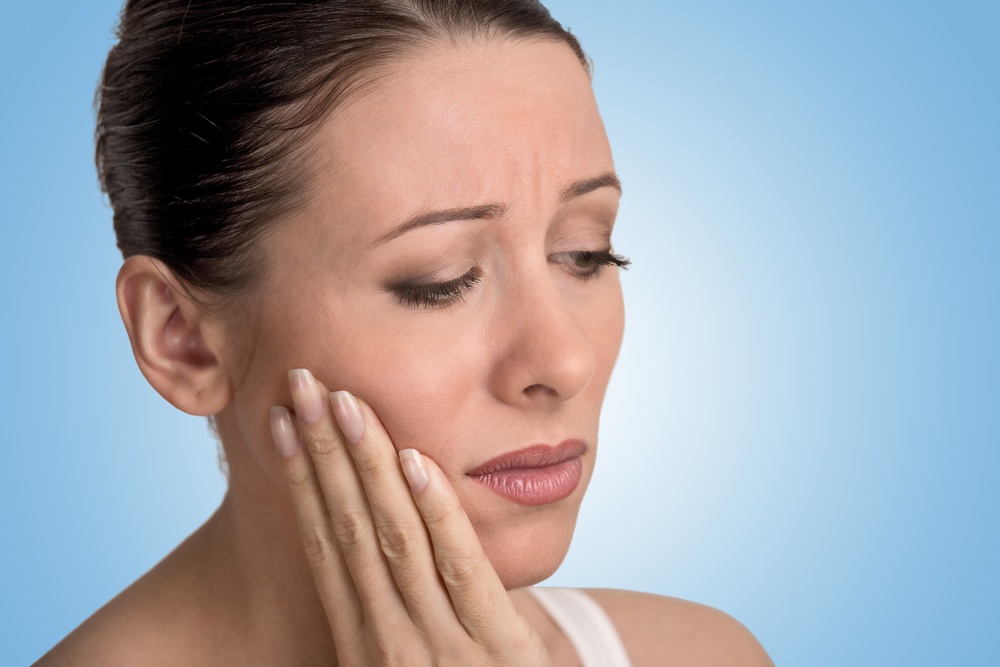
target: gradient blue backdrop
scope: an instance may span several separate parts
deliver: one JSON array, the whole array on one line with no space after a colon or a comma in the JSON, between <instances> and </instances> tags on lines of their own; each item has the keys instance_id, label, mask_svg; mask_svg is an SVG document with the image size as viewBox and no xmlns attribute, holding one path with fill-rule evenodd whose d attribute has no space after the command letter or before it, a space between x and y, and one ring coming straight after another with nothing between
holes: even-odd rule
<instances>
[{"instance_id":1,"label":"gradient blue backdrop","mask_svg":"<svg viewBox=\"0 0 1000 667\"><path fill-rule=\"evenodd\" d=\"M570 555L553 583L633 588L690 598L720 607L746 623L781 665L1000 665L999 532L1000 494L1000 7L997 2L620 2L552 1L552 12L578 34L596 63L595 85L626 190L616 245L635 262L624 278L628 310L627 338L606 406L600 462ZM118 8L118 0L4 2L1 80L0 186L4 196L0 274L4 288L2 405L6 459L0 474L0 664L28 664L165 554L210 514L224 491L205 421L176 413L149 388L134 364L114 303L113 283L120 260L92 168L92 95Z\"/></svg>"}]
</instances>

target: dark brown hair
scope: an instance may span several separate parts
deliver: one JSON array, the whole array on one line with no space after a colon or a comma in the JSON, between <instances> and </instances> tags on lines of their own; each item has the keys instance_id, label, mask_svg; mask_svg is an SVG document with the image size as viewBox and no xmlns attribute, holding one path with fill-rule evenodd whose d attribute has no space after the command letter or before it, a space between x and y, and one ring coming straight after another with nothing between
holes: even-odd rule
<instances>
[{"instance_id":1,"label":"dark brown hair","mask_svg":"<svg viewBox=\"0 0 1000 667\"><path fill-rule=\"evenodd\" d=\"M141 253L161 260L189 285L210 293L238 294L250 286L258 272L253 249L270 222L294 210L307 194L303 149L310 129L345 96L408 47L432 40L477 37L547 38L566 42L588 69L588 62L577 41L536 0L321 0L309 2L254 2L231 0L128 0L120 15L117 44L110 50L97 95L96 162L101 183L112 204L118 246L126 258Z\"/></svg>"}]
</instances>

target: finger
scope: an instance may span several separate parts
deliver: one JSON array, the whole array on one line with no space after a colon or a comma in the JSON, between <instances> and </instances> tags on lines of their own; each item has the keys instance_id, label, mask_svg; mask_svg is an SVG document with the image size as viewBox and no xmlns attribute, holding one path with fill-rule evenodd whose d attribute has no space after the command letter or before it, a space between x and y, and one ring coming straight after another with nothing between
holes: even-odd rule
<instances>
[{"instance_id":1,"label":"finger","mask_svg":"<svg viewBox=\"0 0 1000 667\"><path fill-rule=\"evenodd\" d=\"M282 462L284 474L288 483L304 550L332 628L346 631L359 627L363 619L361 605L342 555L331 532L328 513L311 461L302 449L299 436L288 410L282 406L274 406L271 411L271 433ZM335 636L339 645L346 638Z\"/></svg>"},{"instance_id":2,"label":"finger","mask_svg":"<svg viewBox=\"0 0 1000 667\"><path fill-rule=\"evenodd\" d=\"M441 632L442 624L455 624L456 616L449 598L439 579L427 529L411 495L401 469L399 459L389 436L372 408L346 391L337 391L331 397L334 415L350 443L349 450L361 479L371 509L378 542L391 570L398 589L415 624L422 630Z\"/></svg>"},{"instance_id":3,"label":"finger","mask_svg":"<svg viewBox=\"0 0 1000 667\"><path fill-rule=\"evenodd\" d=\"M378 544L368 500L345 441L345 431L333 423L328 390L306 369L295 369L288 375L302 443L311 460L325 501L330 529L349 571L366 619L373 604L379 607L378 617L396 622L406 610ZM348 424L346 437L355 435Z\"/></svg>"},{"instance_id":4,"label":"finger","mask_svg":"<svg viewBox=\"0 0 1000 667\"><path fill-rule=\"evenodd\" d=\"M472 639L485 646L501 646L509 636L508 632L517 626L519 617L503 585L482 548L481 544L451 485L434 462L412 449L405 449L398 454L413 497L431 538L436 567L445 585L458 618Z\"/></svg>"}]
</instances>

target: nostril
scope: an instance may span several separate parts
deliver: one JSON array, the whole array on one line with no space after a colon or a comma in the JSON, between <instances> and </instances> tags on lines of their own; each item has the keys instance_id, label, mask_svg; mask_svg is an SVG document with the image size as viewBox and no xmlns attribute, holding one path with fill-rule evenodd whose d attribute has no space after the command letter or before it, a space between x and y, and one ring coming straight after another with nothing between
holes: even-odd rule
<instances>
[{"instance_id":1,"label":"nostril","mask_svg":"<svg viewBox=\"0 0 1000 667\"><path fill-rule=\"evenodd\" d=\"M549 385L541 384L532 384L523 390L524 394L530 396L550 396L555 397L559 395L558 391Z\"/></svg>"}]
</instances>

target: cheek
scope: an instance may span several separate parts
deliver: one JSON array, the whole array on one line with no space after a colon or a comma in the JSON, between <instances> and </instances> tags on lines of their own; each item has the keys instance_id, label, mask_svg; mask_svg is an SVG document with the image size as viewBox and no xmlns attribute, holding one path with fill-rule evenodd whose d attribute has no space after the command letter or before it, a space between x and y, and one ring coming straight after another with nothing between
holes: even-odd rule
<instances>
[{"instance_id":1,"label":"cheek","mask_svg":"<svg viewBox=\"0 0 1000 667\"><path fill-rule=\"evenodd\" d=\"M459 323L445 313L404 313L363 303L354 304L342 295L316 298L304 310L300 299L295 313L285 313L266 341L256 347L252 376L245 385L255 386L253 403L264 433L268 406L278 403L291 405L286 378L289 368L308 367L331 390L346 389L371 404L385 426L397 449L414 447L434 458L447 472L488 434L507 432L512 426L484 406L491 403L487 395L489 371L497 353L488 342L496 338L493 322ZM577 321L586 328L597 362L584 411L598 410L621 344L623 328L623 302L617 278L595 299L584 305Z\"/></svg>"},{"instance_id":2,"label":"cheek","mask_svg":"<svg viewBox=\"0 0 1000 667\"><path fill-rule=\"evenodd\" d=\"M587 337L593 349L596 363L595 374L588 391L596 391L602 396L610 379L610 375L617 360L623 338L624 328L624 301L618 276L614 276L614 280L609 280L600 296L593 302L587 303L585 309L576 314L577 321L587 333Z\"/></svg>"},{"instance_id":3,"label":"cheek","mask_svg":"<svg viewBox=\"0 0 1000 667\"><path fill-rule=\"evenodd\" d=\"M448 443L460 442L465 428L463 417L472 413L471 401L482 392L482 370L486 361L486 352L475 335L456 335L454 331L398 331L376 325L356 328L358 333L342 343L338 352L324 367L324 381L337 383L330 389L346 389L368 402L379 416L397 449L414 447L428 454L444 467L448 464L439 455Z\"/></svg>"},{"instance_id":4,"label":"cheek","mask_svg":"<svg viewBox=\"0 0 1000 667\"><path fill-rule=\"evenodd\" d=\"M620 285L617 281L612 301L613 305L609 310L606 326L607 333L600 342L601 348L600 354L602 362L608 364L608 374L615 364L620 350L623 339L625 314L623 297Z\"/></svg>"}]
</instances>

